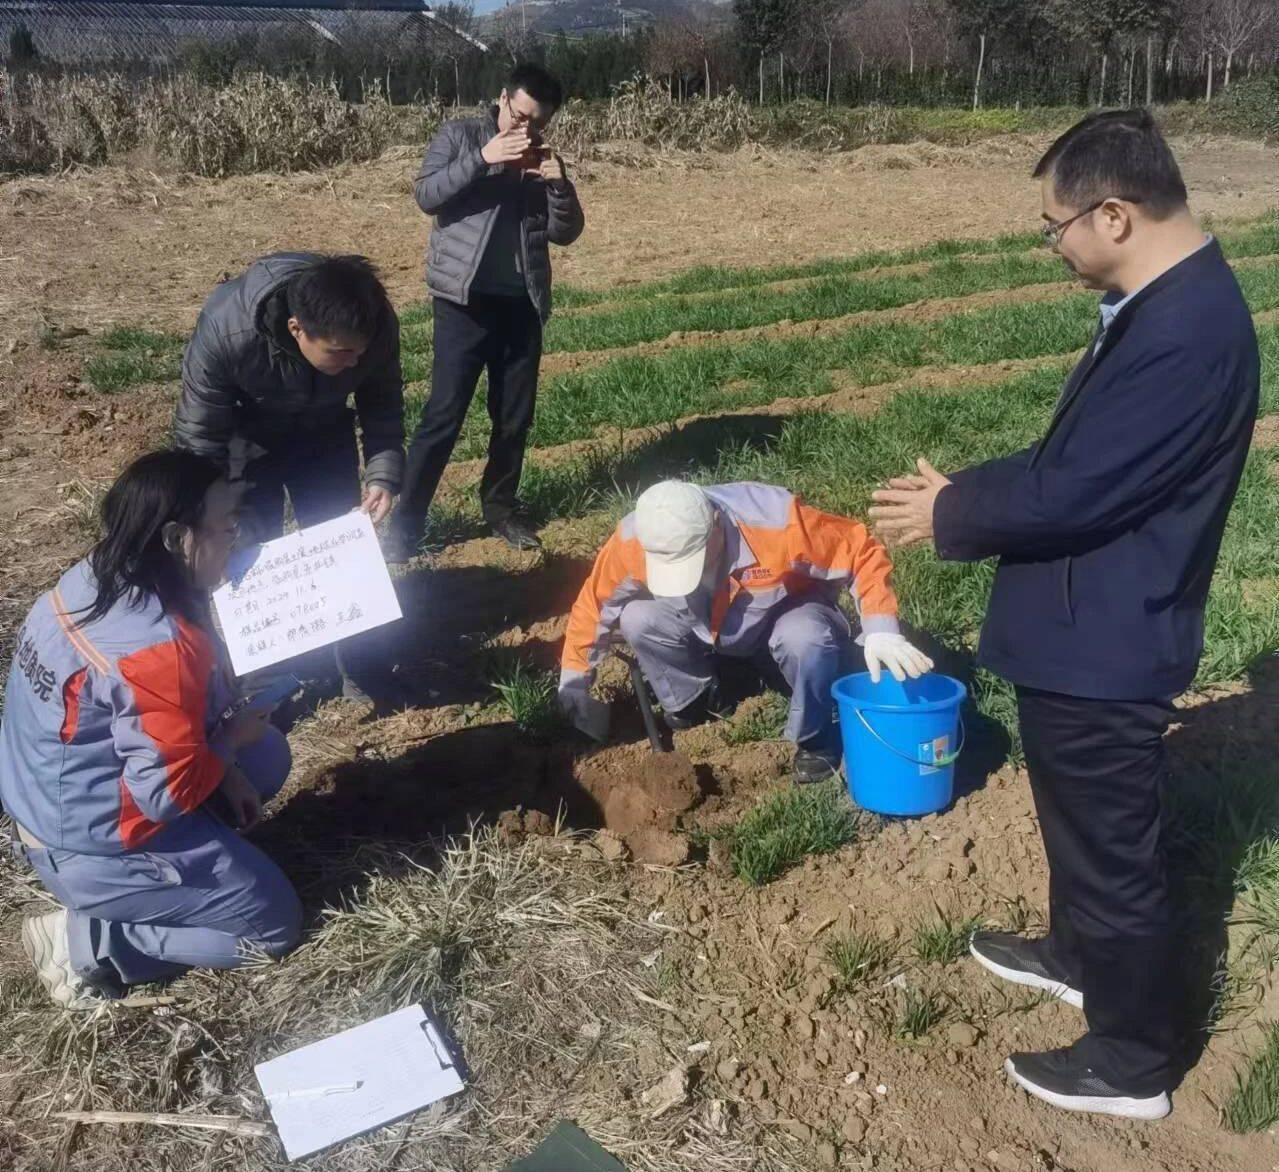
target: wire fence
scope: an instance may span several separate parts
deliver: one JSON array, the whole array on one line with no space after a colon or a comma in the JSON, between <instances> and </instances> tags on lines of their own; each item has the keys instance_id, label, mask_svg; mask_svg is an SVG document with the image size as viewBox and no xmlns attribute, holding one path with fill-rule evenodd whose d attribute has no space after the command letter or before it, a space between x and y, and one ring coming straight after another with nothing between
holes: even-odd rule
<instances>
[{"instance_id":1,"label":"wire fence","mask_svg":"<svg viewBox=\"0 0 1279 1172\"><path fill-rule=\"evenodd\" d=\"M454 26L421 0L240 0L235 3L203 3L193 0L0 0L0 48L12 65L45 62L71 67L102 65L168 66L194 54L220 52L241 59L312 59L327 52L396 59L422 52L434 57L487 52L487 46L467 30Z\"/></svg>"}]
</instances>

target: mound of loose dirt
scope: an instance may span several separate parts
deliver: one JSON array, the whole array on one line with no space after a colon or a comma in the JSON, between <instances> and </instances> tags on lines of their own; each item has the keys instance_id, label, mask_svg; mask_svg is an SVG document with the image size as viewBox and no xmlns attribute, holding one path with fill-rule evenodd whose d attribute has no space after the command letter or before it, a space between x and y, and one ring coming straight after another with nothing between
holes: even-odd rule
<instances>
[{"instance_id":1,"label":"mound of loose dirt","mask_svg":"<svg viewBox=\"0 0 1279 1172\"><path fill-rule=\"evenodd\" d=\"M643 827L624 838L635 861L665 866L678 866L688 861L691 853L690 839L685 835L651 827Z\"/></svg>"},{"instance_id":2,"label":"mound of loose dirt","mask_svg":"<svg viewBox=\"0 0 1279 1172\"><path fill-rule=\"evenodd\" d=\"M655 754L643 753L603 754L582 763L576 774L577 781L602 808L605 827L624 841L635 860L676 866L689 858L688 836L676 832L683 816L701 802L703 791L694 764L682 753Z\"/></svg>"},{"instance_id":3,"label":"mound of loose dirt","mask_svg":"<svg viewBox=\"0 0 1279 1172\"><path fill-rule=\"evenodd\" d=\"M516 808L502 812L497 819L499 834L506 838L517 839L528 836L539 836L550 835L555 832L555 822L542 811Z\"/></svg>"}]
</instances>

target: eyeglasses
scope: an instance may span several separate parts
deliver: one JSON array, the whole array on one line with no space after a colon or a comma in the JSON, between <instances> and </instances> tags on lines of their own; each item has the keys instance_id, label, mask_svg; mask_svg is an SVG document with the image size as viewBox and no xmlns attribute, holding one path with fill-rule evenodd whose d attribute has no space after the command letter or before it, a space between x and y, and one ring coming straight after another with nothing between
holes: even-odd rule
<instances>
[{"instance_id":1,"label":"eyeglasses","mask_svg":"<svg viewBox=\"0 0 1279 1172\"><path fill-rule=\"evenodd\" d=\"M530 114L517 108L509 95L504 95L503 99L511 118L513 125L517 127L528 126L537 131L544 130L549 121L549 117L537 118Z\"/></svg>"},{"instance_id":2,"label":"eyeglasses","mask_svg":"<svg viewBox=\"0 0 1279 1172\"><path fill-rule=\"evenodd\" d=\"M1050 248L1055 249L1059 246L1061 238L1067 228L1073 223L1096 210L1106 201L1104 199L1096 202L1070 218L1061 221L1046 223L1041 230L1045 244Z\"/></svg>"},{"instance_id":3,"label":"eyeglasses","mask_svg":"<svg viewBox=\"0 0 1279 1172\"><path fill-rule=\"evenodd\" d=\"M1113 197L1108 196L1097 201L1070 218L1060 221L1048 223L1042 226L1041 231L1045 244L1052 249L1058 248L1062 237L1066 229L1076 221L1092 213ZM1125 202L1132 203L1141 203L1140 199L1128 197L1116 197Z\"/></svg>"}]
</instances>

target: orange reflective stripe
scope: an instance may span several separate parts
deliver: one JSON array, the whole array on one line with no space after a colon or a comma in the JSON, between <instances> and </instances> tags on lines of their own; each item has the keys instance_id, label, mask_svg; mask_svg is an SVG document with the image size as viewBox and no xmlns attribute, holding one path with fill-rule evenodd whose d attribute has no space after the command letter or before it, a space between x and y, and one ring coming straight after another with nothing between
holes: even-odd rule
<instances>
[{"instance_id":1,"label":"orange reflective stripe","mask_svg":"<svg viewBox=\"0 0 1279 1172\"><path fill-rule=\"evenodd\" d=\"M766 528L758 527L741 523L738 527L754 554L759 567L771 571L772 577L779 578L788 568L788 552L791 541L792 527Z\"/></svg>"},{"instance_id":2,"label":"orange reflective stripe","mask_svg":"<svg viewBox=\"0 0 1279 1172\"><path fill-rule=\"evenodd\" d=\"M738 594L743 588L736 579L730 578L725 587L718 591L713 599L709 627L713 639L717 640L722 623Z\"/></svg>"},{"instance_id":3,"label":"orange reflective stripe","mask_svg":"<svg viewBox=\"0 0 1279 1172\"><path fill-rule=\"evenodd\" d=\"M96 649L84 633L75 623L65 606L59 588L55 587L52 592L52 602L54 614L67 638L91 666L106 674L110 671L110 664Z\"/></svg>"}]
</instances>

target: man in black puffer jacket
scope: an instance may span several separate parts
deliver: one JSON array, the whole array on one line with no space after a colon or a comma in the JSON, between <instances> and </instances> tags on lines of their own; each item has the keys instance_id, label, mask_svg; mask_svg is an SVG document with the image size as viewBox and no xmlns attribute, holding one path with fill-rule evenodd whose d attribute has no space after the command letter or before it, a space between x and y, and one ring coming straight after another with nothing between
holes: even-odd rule
<instances>
[{"instance_id":1,"label":"man in black puffer jacket","mask_svg":"<svg viewBox=\"0 0 1279 1172\"><path fill-rule=\"evenodd\" d=\"M242 505L241 524L245 539L262 542L281 535L286 491L299 526L315 525L361 506L377 523L389 513L403 474L403 396L398 319L372 265L362 257L330 257L305 253L279 253L258 260L241 276L217 286L206 302L184 356L174 433L177 446L209 457L250 484ZM373 638L359 637L337 645L336 658L347 698L385 700L396 695L389 672ZM360 446L365 466L361 485Z\"/></svg>"},{"instance_id":2,"label":"man in black puffer jacket","mask_svg":"<svg viewBox=\"0 0 1279 1172\"><path fill-rule=\"evenodd\" d=\"M435 219L429 245L427 284L434 301L434 350L431 394L410 447L403 491L386 546L388 561L403 562L414 556L423 535L427 511L461 430L481 372L488 371L488 407L493 429L480 491L485 519L514 548L538 548L541 541L520 512L517 495L527 436L533 417L544 324L551 312L550 244L571 245L585 227L580 201L559 157L542 145L541 134L563 102L560 83L539 66L527 64L514 68L496 106L485 116L447 122L431 142L415 184L416 202Z\"/></svg>"}]
</instances>

